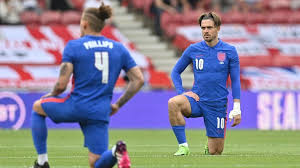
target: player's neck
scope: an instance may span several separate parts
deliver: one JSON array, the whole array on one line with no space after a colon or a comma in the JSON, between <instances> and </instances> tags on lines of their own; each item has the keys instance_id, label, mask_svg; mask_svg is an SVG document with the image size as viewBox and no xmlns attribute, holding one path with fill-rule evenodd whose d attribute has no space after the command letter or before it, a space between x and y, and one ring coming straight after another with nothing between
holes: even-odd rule
<instances>
[{"instance_id":1,"label":"player's neck","mask_svg":"<svg viewBox=\"0 0 300 168\"><path fill-rule=\"evenodd\" d=\"M89 31L85 32L85 36L86 35L99 36L101 34L98 32Z\"/></svg>"},{"instance_id":2,"label":"player's neck","mask_svg":"<svg viewBox=\"0 0 300 168\"><path fill-rule=\"evenodd\" d=\"M208 46L213 47L218 44L219 40L220 39L216 38L215 39L209 42L205 41Z\"/></svg>"}]
</instances>

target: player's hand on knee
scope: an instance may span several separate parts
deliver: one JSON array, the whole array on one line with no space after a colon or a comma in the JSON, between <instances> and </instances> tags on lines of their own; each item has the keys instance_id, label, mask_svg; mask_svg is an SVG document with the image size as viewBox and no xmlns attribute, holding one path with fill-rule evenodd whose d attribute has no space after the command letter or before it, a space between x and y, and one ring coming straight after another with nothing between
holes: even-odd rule
<instances>
[{"instance_id":1,"label":"player's hand on knee","mask_svg":"<svg viewBox=\"0 0 300 168\"><path fill-rule=\"evenodd\" d=\"M182 94L190 97L191 97L197 101L201 100L200 99L199 96L195 93L191 91L188 92L186 92Z\"/></svg>"},{"instance_id":2,"label":"player's hand on knee","mask_svg":"<svg viewBox=\"0 0 300 168\"><path fill-rule=\"evenodd\" d=\"M110 114L110 116L111 116L117 113L119 109L119 106L116 104L111 104L111 108L112 110Z\"/></svg>"},{"instance_id":3,"label":"player's hand on knee","mask_svg":"<svg viewBox=\"0 0 300 168\"><path fill-rule=\"evenodd\" d=\"M233 109L230 111L229 116L230 122L231 122L233 118L234 120L234 121L232 125L231 126L233 127L237 125L241 122L241 116L240 103L239 101L235 101L233 105Z\"/></svg>"},{"instance_id":4,"label":"player's hand on knee","mask_svg":"<svg viewBox=\"0 0 300 168\"><path fill-rule=\"evenodd\" d=\"M241 110L237 109L233 109L231 112L230 110L229 117L231 123L232 119L234 120L233 124L231 126L233 127L237 125L241 122Z\"/></svg>"}]
</instances>

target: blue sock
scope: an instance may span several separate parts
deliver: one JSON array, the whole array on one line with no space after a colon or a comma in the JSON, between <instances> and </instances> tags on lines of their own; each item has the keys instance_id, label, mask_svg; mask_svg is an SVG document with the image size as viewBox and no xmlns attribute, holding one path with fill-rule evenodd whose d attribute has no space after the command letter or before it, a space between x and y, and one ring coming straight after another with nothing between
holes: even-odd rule
<instances>
[{"instance_id":1,"label":"blue sock","mask_svg":"<svg viewBox=\"0 0 300 168\"><path fill-rule=\"evenodd\" d=\"M47 128L46 124L45 117L40 115L34 111L32 111L31 120L31 124L32 136L35 148L38 154L43 154L47 153Z\"/></svg>"},{"instance_id":2,"label":"blue sock","mask_svg":"<svg viewBox=\"0 0 300 168\"><path fill-rule=\"evenodd\" d=\"M173 131L177 139L178 143L179 144L186 143L185 127L184 125L182 126L172 126Z\"/></svg>"},{"instance_id":3,"label":"blue sock","mask_svg":"<svg viewBox=\"0 0 300 168\"><path fill-rule=\"evenodd\" d=\"M111 168L115 165L117 161L116 157L112 155L112 151L110 150L105 151L101 156L100 159L97 160L95 164L95 168Z\"/></svg>"}]
</instances>

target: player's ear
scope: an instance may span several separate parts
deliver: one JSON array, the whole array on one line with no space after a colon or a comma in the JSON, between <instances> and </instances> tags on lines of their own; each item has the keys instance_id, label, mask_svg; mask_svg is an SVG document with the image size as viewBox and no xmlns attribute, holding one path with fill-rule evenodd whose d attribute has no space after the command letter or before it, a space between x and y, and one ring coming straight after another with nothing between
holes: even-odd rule
<instances>
[{"instance_id":1,"label":"player's ear","mask_svg":"<svg viewBox=\"0 0 300 168\"><path fill-rule=\"evenodd\" d=\"M217 26L217 31L220 31L220 26Z\"/></svg>"},{"instance_id":2,"label":"player's ear","mask_svg":"<svg viewBox=\"0 0 300 168\"><path fill-rule=\"evenodd\" d=\"M88 21L84 20L82 20L82 25L84 29L87 29L88 27Z\"/></svg>"}]
</instances>

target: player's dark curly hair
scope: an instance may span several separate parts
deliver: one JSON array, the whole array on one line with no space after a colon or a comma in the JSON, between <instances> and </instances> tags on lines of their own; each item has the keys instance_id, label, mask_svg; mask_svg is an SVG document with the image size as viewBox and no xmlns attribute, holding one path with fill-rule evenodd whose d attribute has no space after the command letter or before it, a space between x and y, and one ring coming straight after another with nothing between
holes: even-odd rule
<instances>
[{"instance_id":1,"label":"player's dark curly hair","mask_svg":"<svg viewBox=\"0 0 300 168\"><path fill-rule=\"evenodd\" d=\"M208 12L210 13L204 13L199 17L198 22L201 28L202 19L203 20L209 19L213 21L216 27L220 27L221 25L221 19L217 14L213 12Z\"/></svg>"},{"instance_id":2,"label":"player's dark curly hair","mask_svg":"<svg viewBox=\"0 0 300 168\"><path fill-rule=\"evenodd\" d=\"M103 1L99 8L89 8L85 9L83 15L83 19L88 21L89 25L92 30L96 32L100 32L103 28L105 24L105 20L111 17L112 15L112 10L110 6L104 5Z\"/></svg>"}]
</instances>

